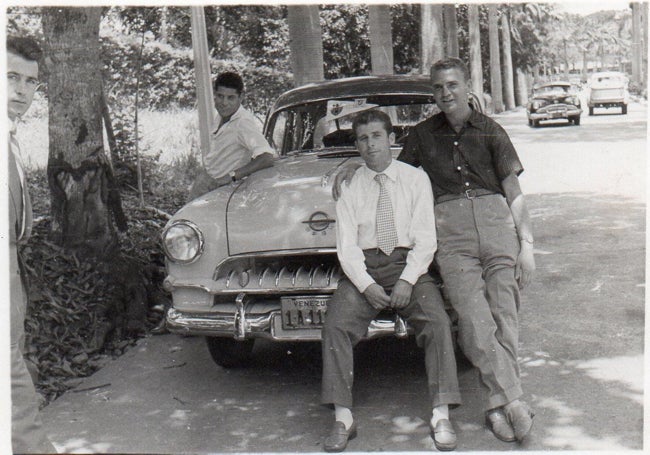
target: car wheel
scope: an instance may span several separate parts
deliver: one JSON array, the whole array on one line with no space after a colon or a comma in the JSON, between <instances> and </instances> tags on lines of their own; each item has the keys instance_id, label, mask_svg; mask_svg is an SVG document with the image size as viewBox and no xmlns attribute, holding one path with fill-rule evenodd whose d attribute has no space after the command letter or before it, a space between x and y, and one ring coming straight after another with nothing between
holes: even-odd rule
<instances>
[{"instance_id":1,"label":"car wheel","mask_svg":"<svg viewBox=\"0 0 650 455\"><path fill-rule=\"evenodd\" d=\"M251 359L251 355L255 340L251 339L240 341L231 338L217 337L205 337L211 357L216 364L225 368L243 367L247 365Z\"/></svg>"},{"instance_id":2,"label":"car wheel","mask_svg":"<svg viewBox=\"0 0 650 455\"><path fill-rule=\"evenodd\" d=\"M622 108L622 114L625 115L627 114L627 105L623 104L625 105L622 105L621 110Z\"/></svg>"},{"instance_id":3,"label":"car wheel","mask_svg":"<svg viewBox=\"0 0 650 455\"><path fill-rule=\"evenodd\" d=\"M532 126L533 122L532 119L529 118L528 121L528 125L531 126Z\"/></svg>"},{"instance_id":4,"label":"car wheel","mask_svg":"<svg viewBox=\"0 0 650 455\"><path fill-rule=\"evenodd\" d=\"M576 125L580 125L580 116L576 116L578 117L573 117L573 119L572 119L574 124Z\"/></svg>"},{"instance_id":5,"label":"car wheel","mask_svg":"<svg viewBox=\"0 0 650 455\"><path fill-rule=\"evenodd\" d=\"M589 107L589 116L593 116L594 114L594 109L593 107Z\"/></svg>"},{"instance_id":6,"label":"car wheel","mask_svg":"<svg viewBox=\"0 0 650 455\"><path fill-rule=\"evenodd\" d=\"M540 121L538 120L533 120L533 126L535 127L539 127L540 123Z\"/></svg>"}]
</instances>

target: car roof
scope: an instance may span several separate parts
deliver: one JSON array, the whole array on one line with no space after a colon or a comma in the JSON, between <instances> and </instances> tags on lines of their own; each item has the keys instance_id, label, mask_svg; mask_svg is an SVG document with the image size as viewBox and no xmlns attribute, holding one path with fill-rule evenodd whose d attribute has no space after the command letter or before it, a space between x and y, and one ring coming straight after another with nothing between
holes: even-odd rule
<instances>
[{"instance_id":1,"label":"car roof","mask_svg":"<svg viewBox=\"0 0 650 455\"><path fill-rule=\"evenodd\" d=\"M396 94L408 94L433 96L430 79L426 76L402 75L392 76L367 76L344 78L308 84L288 91L279 96L273 106L272 111L276 111L291 106L322 100L359 97Z\"/></svg>"}]
</instances>

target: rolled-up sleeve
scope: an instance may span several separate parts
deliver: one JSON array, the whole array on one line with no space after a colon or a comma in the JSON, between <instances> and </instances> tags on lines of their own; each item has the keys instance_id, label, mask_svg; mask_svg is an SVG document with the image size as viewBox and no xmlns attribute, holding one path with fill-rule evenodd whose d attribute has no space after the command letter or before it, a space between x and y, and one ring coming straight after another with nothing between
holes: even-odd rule
<instances>
[{"instance_id":1,"label":"rolled-up sleeve","mask_svg":"<svg viewBox=\"0 0 650 455\"><path fill-rule=\"evenodd\" d=\"M371 284L376 283L368 273L365 263L365 256L357 241L357 224L356 213L353 208L352 201L355 189L351 188L343 188L341 196L336 205L337 220L336 224L337 240L337 253L340 264L345 274L359 291L363 293Z\"/></svg>"},{"instance_id":2,"label":"rolled-up sleeve","mask_svg":"<svg viewBox=\"0 0 650 455\"><path fill-rule=\"evenodd\" d=\"M240 122L239 129L239 139L251 153L251 158L253 159L265 153L269 153L276 157L275 152L261 132L261 127L253 121L249 119L245 119Z\"/></svg>"},{"instance_id":3,"label":"rolled-up sleeve","mask_svg":"<svg viewBox=\"0 0 650 455\"><path fill-rule=\"evenodd\" d=\"M413 245L407 256L406 265L400 278L414 285L420 276L427 272L432 261L437 247L437 238L436 234L433 195L430 180L424 171L418 170L412 183L414 187L412 205L412 217L410 229L410 235Z\"/></svg>"},{"instance_id":4,"label":"rolled-up sleeve","mask_svg":"<svg viewBox=\"0 0 650 455\"><path fill-rule=\"evenodd\" d=\"M486 135L489 141L489 145L495 169L496 175L500 182L512 174L519 176L524 170L515 148L510 139L506 131L499 125L495 121L491 125L489 134Z\"/></svg>"}]
</instances>

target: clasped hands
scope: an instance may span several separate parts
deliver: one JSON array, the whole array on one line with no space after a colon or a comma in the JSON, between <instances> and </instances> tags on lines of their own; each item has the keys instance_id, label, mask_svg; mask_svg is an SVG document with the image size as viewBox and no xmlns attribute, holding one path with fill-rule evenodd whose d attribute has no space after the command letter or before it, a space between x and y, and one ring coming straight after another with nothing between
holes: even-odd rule
<instances>
[{"instance_id":1,"label":"clasped hands","mask_svg":"<svg viewBox=\"0 0 650 455\"><path fill-rule=\"evenodd\" d=\"M390 296L385 291L382 286L374 283L367 287L363 294L370 305L377 310L381 310L387 308L401 309L406 307L410 301L413 285L403 279L399 279L394 286Z\"/></svg>"}]
</instances>

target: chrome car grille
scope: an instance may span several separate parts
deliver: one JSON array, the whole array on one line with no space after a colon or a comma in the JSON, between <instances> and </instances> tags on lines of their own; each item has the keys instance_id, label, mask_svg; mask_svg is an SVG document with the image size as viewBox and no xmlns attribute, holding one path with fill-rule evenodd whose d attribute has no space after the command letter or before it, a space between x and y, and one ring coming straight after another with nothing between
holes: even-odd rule
<instances>
[{"instance_id":1,"label":"chrome car grille","mask_svg":"<svg viewBox=\"0 0 650 455\"><path fill-rule=\"evenodd\" d=\"M316 255L310 250L311 255L301 254L280 254L276 253L248 255L242 255L230 258L219 264L213 273L214 287L223 290L228 293L234 292L259 293L277 292L332 291L336 289L338 281L343 275L335 254L331 253Z\"/></svg>"}]
</instances>

